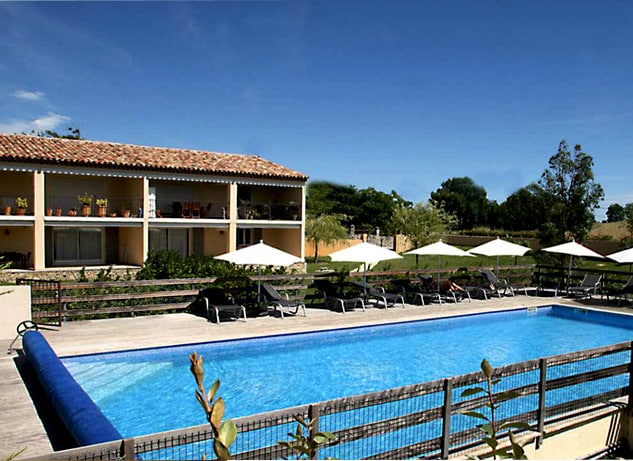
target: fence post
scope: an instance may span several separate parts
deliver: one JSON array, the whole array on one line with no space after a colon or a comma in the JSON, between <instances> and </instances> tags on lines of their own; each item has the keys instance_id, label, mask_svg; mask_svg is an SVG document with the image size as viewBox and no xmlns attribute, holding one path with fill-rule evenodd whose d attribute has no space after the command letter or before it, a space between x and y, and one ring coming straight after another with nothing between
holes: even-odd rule
<instances>
[{"instance_id":1,"label":"fence post","mask_svg":"<svg viewBox=\"0 0 633 461\"><path fill-rule=\"evenodd\" d=\"M127 461L130 460L135 460L135 445L134 438L129 438L121 440L121 446L119 455L122 459Z\"/></svg>"},{"instance_id":2,"label":"fence post","mask_svg":"<svg viewBox=\"0 0 633 461\"><path fill-rule=\"evenodd\" d=\"M537 429L539 433L539 436L535 443L537 450L543 443L544 434L546 395L547 367L546 359L543 358L539 360L539 366L540 374L538 388L538 392L539 398L537 414Z\"/></svg>"},{"instance_id":3,"label":"fence post","mask_svg":"<svg viewBox=\"0 0 633 461\"><path fill-rule=\"evenodd\" d=\"M450 438L450 421L452 410L452 396L453 386L452 377L444 380L443 390L444 392L444 403L442 409L442 417L443 419L441 445L441 459L448 459L451 441Z\"/></svg>"},{"instance_id":4,"label":"fence post","mask_svg":"<svg viewBox=\"0 0 633 461\"><path fill-rule=\"evenodd\" d=\"M319 424L320 408L318 404L310 405L308 411L308 420L311 424L311 428L308 435L309 441L312 442L314 434L319 433ZM318 446L311 455L310 459L318 459Z\"/></svg>"}]
</instances>

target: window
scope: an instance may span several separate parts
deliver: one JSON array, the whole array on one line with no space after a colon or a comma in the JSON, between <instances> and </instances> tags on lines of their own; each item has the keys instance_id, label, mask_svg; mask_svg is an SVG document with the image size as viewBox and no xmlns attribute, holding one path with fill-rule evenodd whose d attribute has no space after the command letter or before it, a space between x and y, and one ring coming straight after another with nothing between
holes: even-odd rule
<instances>
[{"instance_id":1,"label":"window","mask_svg":"<svg viewBox=\"0 0 633 461\"><path fill-rule=\"evenodd\" d=\"M188 238L188 229L150 229L149 238L149 249L153 251L165 251L169 250L174 251L184 257L188 255L188 249L189 245Z\"/></svg>"},{"instance_id":2,"label":"window","mask_svg":"<svg viewBox=\"0 0 633 461\"><path fill-rule=\"evenodd\" d=\"M237 228L237 248L241 248L259 242L262 238L262 232L260 228L249 229Z\"/></svg>"},{"instance_id":3,"label":"window","mask_svg":"<svg viewBox=\"0 0 633 461\"><path fill-rule=\"evenodd\" d=\"M53 231L53 265L69 265L86 264L91 265L104 263L104 234L101 228L55 228Z\"/></svg>"}]
</instances>

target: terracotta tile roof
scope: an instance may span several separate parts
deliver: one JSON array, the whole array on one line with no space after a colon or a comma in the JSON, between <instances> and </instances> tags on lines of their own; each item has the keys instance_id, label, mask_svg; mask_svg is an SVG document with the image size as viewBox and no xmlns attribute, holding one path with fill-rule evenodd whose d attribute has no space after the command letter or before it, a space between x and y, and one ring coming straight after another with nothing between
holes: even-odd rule
<instances>
[{"instance_id":1,"label":"terracotta tile roof","mask_svg":"<svg viewBox=\"0 0 633 461\"><path fill-rule=\"evenodd\" d=\"M207 174L231 176L284 179L306 181L308 176L264 159L260 156L209 152L194 150L157 147L150 147L104 142L37 137L28 135L0 134L0 161L28 163L39 163L69 166L83 166L155 171L166 171L180 173Z\"/></svg>"}]
</instances>

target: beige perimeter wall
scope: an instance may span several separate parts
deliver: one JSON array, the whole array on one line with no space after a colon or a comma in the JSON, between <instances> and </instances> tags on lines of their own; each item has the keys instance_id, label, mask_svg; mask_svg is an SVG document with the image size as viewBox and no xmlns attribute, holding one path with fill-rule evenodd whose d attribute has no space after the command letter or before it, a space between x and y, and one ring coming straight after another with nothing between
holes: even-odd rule
<instances>
[{"instance_id":1,"label":"beige perimeter wall","mask_svg":"<svg viewBox=\"0 0 633 461\"><path fill-rule=\"evenodd\" d=\"M25 320L31 320L31 292L29 286L14 286L0 285L0 340L12 340L16 335L16 326L21 322Z\"/></svg>"}]
</instances>

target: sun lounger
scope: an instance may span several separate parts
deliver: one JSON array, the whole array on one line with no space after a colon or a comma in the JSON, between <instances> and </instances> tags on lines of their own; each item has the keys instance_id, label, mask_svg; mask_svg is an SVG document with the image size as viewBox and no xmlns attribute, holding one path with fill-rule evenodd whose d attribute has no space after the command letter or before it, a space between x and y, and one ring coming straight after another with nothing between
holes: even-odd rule
<instances>
[{"instance_id":1,"label":"sun lounger","mask_svg":"<svg viewBox=\"0 0 633 461\"><path fill-rule=\"evenodd\" d=\"M511 296L515 296L515 290L521 289L525 288L511 285L504 279L499 279L491 270L487 269L480 270L481 274L485 277L489 284L493 286L498 293L500 289L504 289L502 295L505 296L509 292Z\"/></svg>"},{"instance_id":2,"label":"sun lounger","mask_svg":"<svg viewBox=\"0 0 633 461\"><path fill-rule=\"evenodd\" d=\"M358 304L365 312L365 306L363 298L359 297L349 297L338 287L328 280L324 279L314 279L314 285L324 298L326 306L333 308L339 305L344 314L348 310L353 310Z\"/></svg>"},{"instance_id":3,"label":"sun lounger","mask_svg":"<svg viewBox=\"0 0 633 461\"><path fill-rule=\"evenodd\" d=\"M580 284L576 286L570 287L567 291L568 296L583 298L590 298L597 293L597 291L600 286L602 278L602 274L586 274Z\"/></svg>"},{"instance_id":4,"label":"sun lounger","mask_svg":"<svg viewBox=\"0 0 633 461\"><path fill-rule=\"evenodd\" d=\"M433 293L428 292L422 285L413 285L409 279L393 279L389 282L394 286L400 289L404 298L409 300L414 303L418 303L424 306L434 300L440 298L435 297Z\"/></svg>"},{"instance_id":5,"label":"sun lounger","mask_svg":"<svg viewBox=\"0 0 633 461\"><path fill-rule=\"evenodd\" d=\"M212 321L212 317L214 317L216 323L220 323L220 314L225 313L229 314L235 318L239 318L240 314L243 316L244 321L246 321L246 312L245 307L234 303L234 300L228 298L223 290L219 288L207 288L200 291L198 295L200 299L204 300L206 311L208 321Z\"/></svg>"},{"instance_id":6,"label":"sun lounger","mask_svg":"<svg viewBox=\"0 0 633 461\"><path fill-rule=\"evenodd\" d=\"M629 302L629 295L633 295L633 276L631 276L625 284L619 288L607 292L607 300L611 296L618 300L618 305L620 305L621 301Z\"/></svg>"},{"instance_id":7,"label":"sun lounger","mask_svg":"<svg viewBox=\"0 0 633 461\"><path fill-rule=\"evenodd\" d=\"M385 292L384 288L380 287L375 287L364 281L351 282L361 290L362 290L367 300L368 299L374 299L377 304L382 303L385 308L396 305L399 301L404 309L405 306L404 296L399 294Z\"/></svg>"},{"instance_id":8,"label":"sun lounger","mask_svg":"<svg viewBox=\"0 0 633 461\"><path fill-rule=\"evenodd\" d=\"M287 296L287 294L285 299L276 289L273 285L265 283L261 285L262 293L266 302L275 309L279 308L281 318L284 318L284 309L286 309L288 314L296 315L301 307L303 311L304 316L307 316L305 305L302 301L294 300L290 300Z\"/></svg>"}]
</instances>

